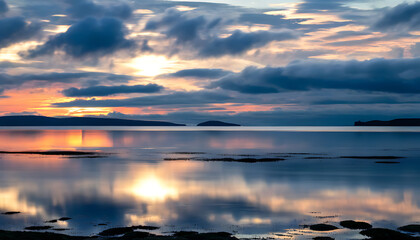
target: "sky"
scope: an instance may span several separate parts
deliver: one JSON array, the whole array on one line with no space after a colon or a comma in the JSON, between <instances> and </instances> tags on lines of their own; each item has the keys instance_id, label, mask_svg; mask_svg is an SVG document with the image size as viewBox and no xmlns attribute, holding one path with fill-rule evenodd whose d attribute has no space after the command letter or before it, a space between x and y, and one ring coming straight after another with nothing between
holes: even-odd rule
<instances>
[{"instance_id":1,"label":"sky","mask_svg":"<svg viewBox=\"0 0 420 240\"><path fill-rule=\"evenodd\" d=\"M168 121L193 125L206 120L230 121L244 125L350 125L359 120L387 120L395 118L420 117L420 1L378 0L365 1L359 0L257 0L174 1L164 0L0 0L0 115L89 116Z\"/></svg>"}]
</instances>

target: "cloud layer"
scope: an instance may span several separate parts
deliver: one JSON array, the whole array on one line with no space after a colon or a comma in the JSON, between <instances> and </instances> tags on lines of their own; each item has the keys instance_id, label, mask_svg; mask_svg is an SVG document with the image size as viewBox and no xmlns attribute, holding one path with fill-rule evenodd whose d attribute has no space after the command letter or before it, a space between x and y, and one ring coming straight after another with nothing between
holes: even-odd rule
<instances>
[{"instance_id":1,"label":"cloud layer","mask_svg":"<svg viewBox=\"0 0 420 240\"><path fill-rule=\"evenodd\" d=\"M146 85L136 85L130 86L126 85L112 86L97 86L85 88L71 88L63 90L63 94L68 97L83 97L104 96L108 96L117 94L132 93L158 93L165 88L156 84L148 84Z\"/></svg>"},{"instance_id":2,"label":"cloud layer","mask_svg":"<svg viewBox=\"0 0 420 240\"><path fill-rule=\"evenodd\" d=\"M272 67L260 68L250 67L245 69L239 74L231 75L211 84L210 88L218 87L229 90L245 93L253 94L272 93L288 91L308 91L316 89L343 89L367 91L375 91L393 93L420 93L420 71L418 67L420 63L420 59L399 59L392 60L380 59L376 59L365 61L304 61L292 63L285 67L280 67L276 68Z\"/></svg>"},{"instance_id":3,"label":"cloud layer","mask_svg":"<svg viewBox=\"0 0 420 240\"><path fill-rule=\"evenodd\" d=\"M101 56L111 54L119 50L132 48L136 45L133 41L126 39L125 35L126 35L125 27L121 21L115 18L104 18L98 19L89 17L73 25L64 33L52 37L44 44L34 49L30 50L27 55L29 58L33 58L48 54L52 54L57 50L61 50L72 57L79 58L90 56Z\"/></svg>"}]
</instances>

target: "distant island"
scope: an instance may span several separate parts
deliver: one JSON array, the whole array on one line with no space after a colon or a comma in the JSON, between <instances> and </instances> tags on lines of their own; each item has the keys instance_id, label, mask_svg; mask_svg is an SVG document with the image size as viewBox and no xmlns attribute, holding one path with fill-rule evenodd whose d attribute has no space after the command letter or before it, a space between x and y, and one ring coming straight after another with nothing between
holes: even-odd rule
<instances>
[{"instance_id":1,"label":"distant island","mask_svg":"<svg viewBox=\"0 0 420 240\"><path fill-rule=\"evenodd\" d=\"M353 125L358 126L420 126L420 119L418 118L410 118L406 119L396 119L388 121L383 121L377 120L365 122L358 121Z\"/></svg>"},{"instance_id":2,"label":"distant island","mask_svg":"<svg viewBox=\"0 0 420 240\"><path fill-rule=\"evenodd\" d=\"M232 123L228 123L220 121L205 121L207 122L200 123L196 126L240 126L242 125Z\"/></svg>"},{"instance_id":3,"label":"distant island","mask_svg":"<svg viewBox=\"0 0 420 240\"><path fill-rule=\"evenodd\" d=\"M183 124L177 124L169 122L155 121L129 120L125 119L107 118L81 117L70 117L62 118L39 116L28 115L24 116L4 116L0 117L0 126L187 126Z\"/></svg>"}]
</instances>

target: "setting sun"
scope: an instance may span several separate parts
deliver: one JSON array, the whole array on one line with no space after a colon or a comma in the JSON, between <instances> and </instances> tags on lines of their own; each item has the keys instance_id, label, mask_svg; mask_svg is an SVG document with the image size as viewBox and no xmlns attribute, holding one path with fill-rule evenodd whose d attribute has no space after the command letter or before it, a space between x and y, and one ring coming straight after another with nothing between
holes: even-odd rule
<instances>
[{"instance_id":1,"label":"setting sun","mask_svg":"<svg viewBox=\"0 0 420 240\"><path fill-rule=\"evenodd\" d=\"M166 73L174 64L174 61L170 60L164 56L150 55L146 55L144 56L139 57L132 59L132 60L128 65L133 68L137 70L136 75L142 76L146 76L151 77Z\"/></svg>"}]
</instances>

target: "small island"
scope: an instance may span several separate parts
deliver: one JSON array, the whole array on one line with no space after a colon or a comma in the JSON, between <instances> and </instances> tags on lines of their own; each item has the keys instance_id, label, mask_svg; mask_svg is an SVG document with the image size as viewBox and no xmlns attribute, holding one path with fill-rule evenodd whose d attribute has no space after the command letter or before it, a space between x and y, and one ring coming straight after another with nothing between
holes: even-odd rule
<instances>
[{"instance_id":1,"label":"small island","mask_svg":"<svg viewBox=\"0 0 420 240\"><path fill-rule=\"evenodd\" d=\"M220 121L205 121L207 122L200 123L196 126L240 126L242 125L232 123L228 123Z\"/></svg>"},{"instance_id":2,"label":"small island","mask_svg":"<svg viewBox=\"0 0 420 240\"><path fill-rule=\"evenodd\" d=\"M69 117L63 118L51 117L28 115L23 115L21 116L4 116L0 117L0 126L186 126L183 124L177 124L169 122L155 121L129 120L127 119L105 118L85 117Z\"/></svg>"},{"instance_id":3,"label":"small island","mask_svg":"<svg viewBox=\"0 0 420 240\"><path fill-rule=\"evenodd\" d=\"M358 126L420 126L420 119L418 118L409 118L405 119L396 119L388 121L384 121L376 120L365 122L358 121L353 125Z\"/></svg>"}]
</instances>

